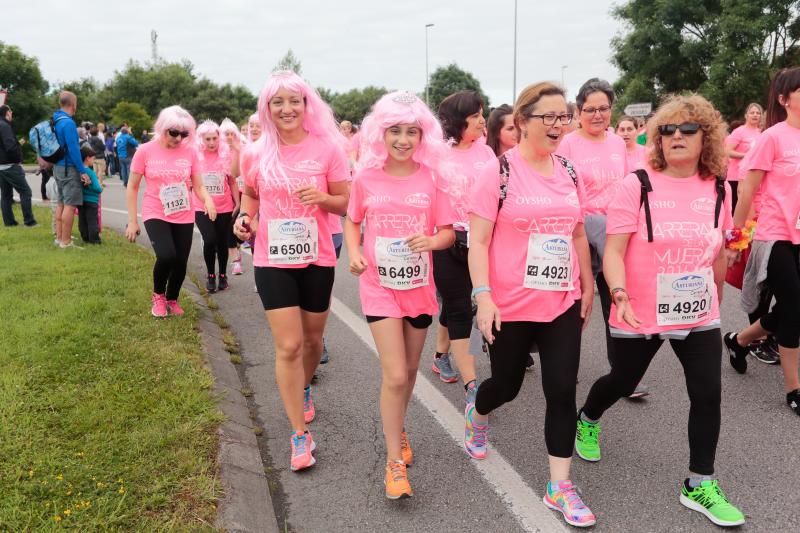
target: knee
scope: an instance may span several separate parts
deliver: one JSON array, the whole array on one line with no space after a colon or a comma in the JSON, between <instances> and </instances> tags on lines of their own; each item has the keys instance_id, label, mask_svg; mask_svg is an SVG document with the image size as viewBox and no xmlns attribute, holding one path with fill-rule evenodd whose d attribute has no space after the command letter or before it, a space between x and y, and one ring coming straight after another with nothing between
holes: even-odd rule
<instances>
[{"instance_id":1,"label":"knee","mask_svg":"<svg viewBox=\"0 0 800 533\"><path fill-rule=\"evenodd\" d=\"M174 265L177 260L177 256L175 250L170 250L168 251L163 251L157 254L157 262L166 265Z\"/></svg>"},{"instance_id":2,"label":"knee","mask_svg":"<svg viewBox=\"0 0 800 533\"><path fill-rule=\"evenodd\" d=\"M303 345L306 352L307 353L321 354L323 349L322 338L312 338L306 337L303 341Z\"/></svg>"},{"instance_id":3,"label":"knee","mask_svg":"<svg viewBox=\"0 0 800 533\"><path fill-rule=\"evenodd\" d=\"M396 368L392 369L385 369L382 374L382 387L386 390L397 393L404 391L407 387L409 375L405 368Z\"/></svg>"},{"instance_id":4,"label":"knee","mask_svg":"<svg viewBox=\"0 0 800 533\"><path fill-rule=\"evenodd\" d=\"M276 352L276 359L285 362L292 362L299 361L302 356L303 343L301 339L297 338L281 339L275 338Z\"/></svg>"}]
</instances>

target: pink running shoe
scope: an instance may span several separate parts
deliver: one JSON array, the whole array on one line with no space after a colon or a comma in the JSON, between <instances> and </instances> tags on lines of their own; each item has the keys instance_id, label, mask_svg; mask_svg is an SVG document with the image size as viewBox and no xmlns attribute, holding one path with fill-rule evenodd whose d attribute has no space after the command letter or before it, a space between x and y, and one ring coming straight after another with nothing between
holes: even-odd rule
<instances>
[{"instance_id":1,"label":"pink running shoe","mask_svg":"<svg viewBox=\"0 0 800 533\"><path fill-rule=\"evenodd\" d=\"M304 422L307 424L311 422L315 419L315 408L312 396L311 395L311 391L310 386L304 389L304 400L303 404L304 418Z\"/></svg>"},{"instance_id":2,"label":"pink running shoe","mask_svg":"<svg viewBox=\"0 0 800 533\"><path fill-rule=\"evenodd\" d=\"M151 312L152 316L159 318L163 318L167 316L168 312L167 307L167 303L165 295L153 293L152 296L152 307Z\"/></svg>"},{"instance_id":3,"label":"pink running shoe","mask_svg":"<svg viewBox=\"0 0 800 533\"><path fill-rule=\"evenodd\" d=\"M232 265L232 274L235 275L241 275L243 272L241 262L241 260L237 260L239 261L234 261Z\"/></svg>"},{"instance_id":4,"label":"pink running shoe","mask_svg":"<svg viewBox=\"0 0 800 533\"><path fill-rule=\"evenodd\" d=\"M480 425L474 421L475 408L474 404L468 404L465 413L465 433L464 444L467 452L473 459L485 459L487 452L487 440L488 424Z\"/></svg>"},{"instance_id":5,"label":"pink running shoe","mask_svg":"<svg viewBox=\"0 0 800 533\"><path fill-rule=\"evenodd\" d=\"M561 512L566 522L572 526L581 527L588 527L596 524L596 517L588 507L583 502L578 488L569 480L565 480L557 483L548 483L543 499L543 503L548 507L554 510Z\"/></svg>"},{"instance_id":6,"label":"pink running shoe","mask_svg":"<svg viewBox=\"0 0 800 533\"><path fill-rule=\"evenodd\" d=\"M291 471L298 471L311 467L317 462L311 453L317 448L309 432L302 433L298 432L293 432L291 439Z\"/></svg>"},{"instance_id":7,"label":"pink running shoe","mask_svg":"<svg viewBox=\"0 0 800 533\"><path fill-rule=\"evenodd\" d=\"M166 303L167 310L170 315L178 316L182 316L184 314L184 310L180 306L176 300L167 300Z\"/></svg>"}]
</instances>

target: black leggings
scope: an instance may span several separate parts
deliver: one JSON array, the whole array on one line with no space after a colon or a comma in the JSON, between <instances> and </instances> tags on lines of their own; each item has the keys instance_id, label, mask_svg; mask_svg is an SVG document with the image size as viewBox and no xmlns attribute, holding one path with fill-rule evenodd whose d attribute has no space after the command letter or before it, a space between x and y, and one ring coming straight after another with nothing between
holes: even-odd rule
<instances>
[{"instance_id":1,"label":"black leggings","mask_svg":"<svg viewBox=\"0 0 800 533\"><path fill-rule=\"evenodd\" d=\"M579 367L581 334L580 301L576 301L574 305L550 323L526 322L503 322L500 331L493 329L495 340L489 347L491 366L491 377L480 383L476 398L476 409L478 413L485 415L505 403L514 400L523 384L530 348L534 341L538 343L542 378L542 385L546 402L545 425L545 439L549 455L564 458L571 457L573 453L576 417L576 381Z\"/></svg>"},{"instance_id":2,"label":"black leggings","mask_svg":"<svg viewBox=\"0 0 800 533\"><path fill-rule=\"evenodd\" d=\"M719 328L691 333L683 340L670 339L670 344L683 366L690 403L688 434L690 453L689 471L703 475L712 475L720 427L721 375L721 341ZM664 341L658 337L649 339L640 338L613 338L616 350L610 373L600 378L593 384L582 410L587 417L596 420L609 408L621 398L629 396L644 376L650 363Z\"/></svg>"},{"instance_id":3,"label":"black leggings","mask_svg":"<svg viewBox=\"0 0 800 533\"><path fill-rule=\"evenodd\" d=\"M788 241L778 241L773 244L767 268L767 283L776 300L775 304L770 312L761 317L761 324L764 329L775 335L779 345L788 348L797 348L800 344L800 267L798 263L798 255L800 251L800 245L795 245Z\"/></svg>"},{"instance_id":4,"label":"black leggings","mask_svg":"<svg viewBox=\"0 0 800 533\"><path fill-rule=\"evenodd\" d=\"M466 239L464 232L456 232L464 234L463 243L457 242L449 249L432 251L434 280L442 300L442 307L439 319L441 325L447 327L450 340L468 339L472 328L472 321L473 315L471 297L472 285L467 260L468 250L465 245Z\"/></svg>"},{"instance_id":5,"label":"black leggings","mask_svg":"<svg viewBox=\"0 0 800 533\"><path fill-rule=\"evenodd\" d=\"M202 236L203 244L203 254L208 274L215 274L215 258L218 262L220 275L226 274L229 253L228 248L229 244L228 233L232 231L231 226L232 213L218 213L216 218L213 222L204 212L195 212L195 222Z\"/></svg>"},{"instance_id":6,"label":"black leggings","mask_svg":"<svg viewBox=\"0 0 800 533\"><path fill-rule=\"evenodd\" d=\"M186 274L188 258L191 250L194 224L179 224L171 223L158 219L151 219L143 222L156 256L156 261L153 269L154 293L159 294L166 294L167 300L177 300L183 282Z\"/></svg>"},{"instance_id":7,"label":"black leggings","mask_svg":"<svg viewBox=\"0 0 800 533\"><path fill-rule=\"evenodd\" d=\"M602 271L596 275L596 281L601 305L601 309L604 320L604 324L606 339L607 357L610 365L613 365L613 360L615 353L614 349L615 345L610 333L609 320L611 308L611 303L610 289L605 279Z\"/></svg>"}]
</instances>

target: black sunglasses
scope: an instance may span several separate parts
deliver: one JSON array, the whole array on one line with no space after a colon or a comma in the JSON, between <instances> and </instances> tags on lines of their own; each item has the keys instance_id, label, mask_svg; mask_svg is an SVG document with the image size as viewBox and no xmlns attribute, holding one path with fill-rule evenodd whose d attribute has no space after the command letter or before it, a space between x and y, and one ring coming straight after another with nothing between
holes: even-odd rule
<instances>
[{"instance_id":1,"label":"black sunglasses","mask_svg":"<svg viewBox=\"0 0 800 533\"><path fill-rule=\"evenodd\" d=\"M673 136L676 131L680 131L682 135L695 135L701 128L700 124L694 123L684 123L679 125L675 124L664 124L658 126L659 133L663 136Z\"/></svg>"},{"instance_id":2,"label":"black sunglasses","mask_svg":"<svg viewBox=\"0 0 800 533\"><path fill-rule=\"evenodd\" d=\"M181 131L173 129L171 129L167 130L167 132L171 137L175 138L179 137L184 138L186 138L191 134L187 131Z\"/></svg>"}]
</instances>

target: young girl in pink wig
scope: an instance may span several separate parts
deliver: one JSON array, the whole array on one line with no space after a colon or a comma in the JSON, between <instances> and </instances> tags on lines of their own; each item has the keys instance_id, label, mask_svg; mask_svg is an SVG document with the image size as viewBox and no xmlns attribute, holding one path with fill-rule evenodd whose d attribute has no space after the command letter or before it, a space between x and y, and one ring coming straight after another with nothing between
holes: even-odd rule
<instances>
[{"instance_id":1,"label":"young girl in pink wig","mask_svg":"<svg viewBox=\"0 0 800 533\"><path fill-rule=\"evenodd\" d=\"M353 184L344 231L352 273L359 276L361 302L379 353L382 369L380 406L387 451L385 477L386 497L392 500L412 496L406 468L413 462L413 455L404 426L404 420L413 389L428 328L438 308L432 274L431 251L449 248L455 239L452 223L458 220L443 182L450 177L450 170L447 166L449 147L445 144L439 123L424 103L411 92L395 92L384 96L376 104L362 125L362 155ZM362 221L364 225L364 247L360 249Z\"/></svg>"},{"instance_id":2,"label":"young girl in pink wig","mask_svg":"<svg viewBox=\"0 0 800 533\"><path fill-rule=\"evenodd\" d=\"M239 190L235 179L231 173L231 154L228 144L222 141L220 127L214 121L206 120L197 128L196 143L201 175L206 191L212 198L218 214L213 222L202 211L202 205L195 195L195 222L203 238L203 254L207 269L206 290L211 293L228 289L227 268L229 254L228 247L228 236L232 234L232 220L233 212L238 210L240 201ZM219 267L218 278L215 270L215 262Z\"/></svg>"},{"instance_id":3,"label":"young girl in pink wig","mask_svg":"<svg viewBox=\"0 0 800 533\"><path fill-rule=\"evenodd\" d=\"M253 259L256 284L274 338L276 353L276 379L291 428L291 469L297 471L316 464L312 453L316 446L306 426L315 418L315 408L311 397L310 382L322 356L322 337L329 310L336 261L329 214L345 214L349 194L348 181L349 174L343 139L330 109L313 89L294 73L281 70L270 75L258 99L258 117L262 132L259 138L246 146L241 157L241 168L245 183L241 212L235 225L235 232L240 239L251 239L253 218L257 213L259 222Z\"/></svg>"}]
</instances>

